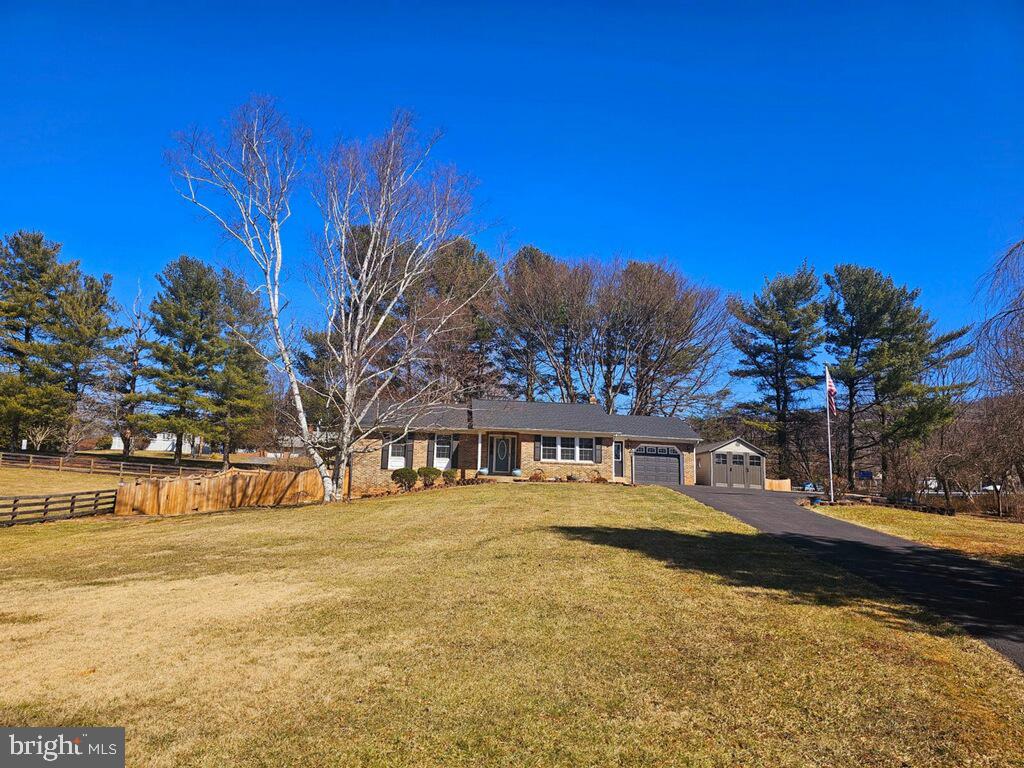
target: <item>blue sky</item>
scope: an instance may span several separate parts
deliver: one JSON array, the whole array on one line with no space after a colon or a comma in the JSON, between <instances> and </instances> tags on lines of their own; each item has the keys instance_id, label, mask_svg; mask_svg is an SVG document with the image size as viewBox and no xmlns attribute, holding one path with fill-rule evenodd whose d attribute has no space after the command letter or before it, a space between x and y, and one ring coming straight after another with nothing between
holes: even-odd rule
<instances>
[{"instance_id":1,"label":"blue sky","mask_svg":"<svg viewBox=\"0 0 1024 768\"><path fill-rule=\"evenodd\" d=\"M179 252L228 263L233 257L211 226L175 196L162 156L174 131L193 124L214 125L252 92L274 95L290 114L308 124L321 141L380 132L395 107L412 108L424 127L446 130L442 153L479 180L480 243L488 249L531 242L558 255L666 259L693 277L746 296L769 274L793 269L806 258L822 272L845 260L873 265L922 290L922 301L946 328L977 318L976 281L1000 249L1024 235L1024 11L1022 3L680 3L629 10L623 3L309 4L67 4L0 1L0 95L0 232L41 228L93 272L114 272L120 298L130 298L138 281L151 296L154 273ZM289 234L294 254L304 251L313 221L300 221Z\"/></svg>"}]
</instances>

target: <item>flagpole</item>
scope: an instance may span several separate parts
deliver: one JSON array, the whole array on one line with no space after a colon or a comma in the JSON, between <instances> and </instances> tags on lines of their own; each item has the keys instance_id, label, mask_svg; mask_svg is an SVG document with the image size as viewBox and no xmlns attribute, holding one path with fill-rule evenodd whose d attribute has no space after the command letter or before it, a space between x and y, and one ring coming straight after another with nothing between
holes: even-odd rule
<instances>
[{"instance_id":1,"label":"flagpole","mask_svg":"<svg viewBox=\"0 0 1024 768\"><path fill-rule=\"evenodd\" d=\"M827 430L828 452L829 485L830 503L834 503L833 472L833 461L830 416L831 409L827 383L829 376L827 366L825 366L826 376L826 401L825 405Z\"/></svg>"}]
</instances>

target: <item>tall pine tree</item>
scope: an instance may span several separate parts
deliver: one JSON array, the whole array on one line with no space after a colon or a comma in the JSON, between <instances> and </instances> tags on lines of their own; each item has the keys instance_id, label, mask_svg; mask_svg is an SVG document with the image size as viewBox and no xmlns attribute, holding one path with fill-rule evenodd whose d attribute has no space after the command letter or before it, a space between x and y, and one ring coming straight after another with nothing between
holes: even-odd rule
<instances>
[{"instance_id":1,"label":"tall pine tree","mask_svg":"<svg viewBox=\"0 0 1024 768\"><path fill-rule=\"evenodd\" d=\"M214 376L221 361L221 330L223 326L223 313L221 301L221 282L215 270L195 258L183 255L167 266L157 278L161 289L151 305L155 338L147 344L149 363L144 372L154 387L150 399L156 411L147 417L146 423L152 430L169 432L175 435L174 462L180 464L185 436L205 435L209 430L208 416L213 405L212 393Z\"/></svg>"},{"instance_id":2,"label":"tall pine tree","mask_svg":"<svg viewBox=\"0 0 1024 768\"><path fill-rule=\"evenodd\" d=\"M47 240L41 232L19 232L6 238L0 248L0 408L9 443L16 449L25 435L37 450L46 444L72 452L85 432L95 427L98 411L94 404L94 395L112 339L118 334L112 318L111 277L95 278L82 273L77 262L59 262L60 245Z\"/></svg>"},{"instance_id":3,"label":"tall pine tree","mask_svg":"<svg viewBox=\"0 0 1024 768\"><path fill-rule=\"evenodd\" d=\"M804 423L796 417L803 395L818 379L812 365L823 338L820 326L823 308L818 298L820 283L812 268L805 263L792 275L779 275L765 282L763 289L748 302L737 299L729 301L729 311L738 322L730 331L731 341L740 355L739 367L732 371L733 376L753 380L762 399L756 404L773 437L779 476L794 477L793 446L797 424Z\"/></svg>"},{"instance_id":4,"label":"tall pine tree","mask_svg":"<svg viewBox=\"0 0 1024 768\"><path fill-rule=\"evenodd\" d=\"M935 334L935 323L917 303L919 291L896 285L891 278L872 268L848 264L839 266L824 278L830 292L825 304L826 349L835 359L833 375L843 395L846 480L853 487L857 464L865 455L878 456L878 466L885 477L889 451L900 441L919 440L952 415L950 400L953 394L968 384L942 385L930 384L931 375L971 352L963 340L970 328L961 328L945 334Z\"/></svg>"},{"instance_id":5,"label":"tall pine tree","mask_svg":"<svg viewBox=\"0 0 1024 768\"><path fill-rule=\"evenodd\" d=\"M271 397L266 361L262 352L267 326L267 319L257 296L250 292L243 279L228 270L223 270L221 276L221 297L223 329L218 351L219 363L211 378L212 387L209 438L221 446L224 467L229 466L231 452L252 436L257 427L262 425L270 407Z\"/></svg>"}]
</instances>

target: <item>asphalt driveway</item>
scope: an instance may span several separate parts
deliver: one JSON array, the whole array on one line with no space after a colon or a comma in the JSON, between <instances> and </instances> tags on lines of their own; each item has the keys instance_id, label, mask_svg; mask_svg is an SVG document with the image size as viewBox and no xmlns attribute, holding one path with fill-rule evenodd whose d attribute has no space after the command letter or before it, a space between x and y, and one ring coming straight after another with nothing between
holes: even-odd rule
<instances>
[{"instance_id":1,"label":"asphalt driveway","mask_svg":"<svg viewBox=\"0 0 1024 768\"><path fill-rule=\"evenodd\" d=\"M697 486L678 487L682 493L734 517L764 533L777 537L857 575L959 625L1024 669L1024 574L1016 570L994 565L949 551L906 540L813 512L796 504L796 497L788 494Z\"/></svg>"}]
</instances>

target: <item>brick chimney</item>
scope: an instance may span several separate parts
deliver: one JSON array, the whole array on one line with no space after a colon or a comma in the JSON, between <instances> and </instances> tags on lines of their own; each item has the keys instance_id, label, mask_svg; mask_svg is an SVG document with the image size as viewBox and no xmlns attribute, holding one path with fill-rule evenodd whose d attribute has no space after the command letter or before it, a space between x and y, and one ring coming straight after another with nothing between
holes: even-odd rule
<instances>
[{"instance_id":1,"label":"brick chimney","mask_svg":"<svg viewBox=\"0 0 1024 768\"><path fill-rule=\"evenodd\" d=\"M588 400L590 404L598 405L598 401L595 395L596 394L591 393L589 396Z\"/></svg>"}]
</instances>

